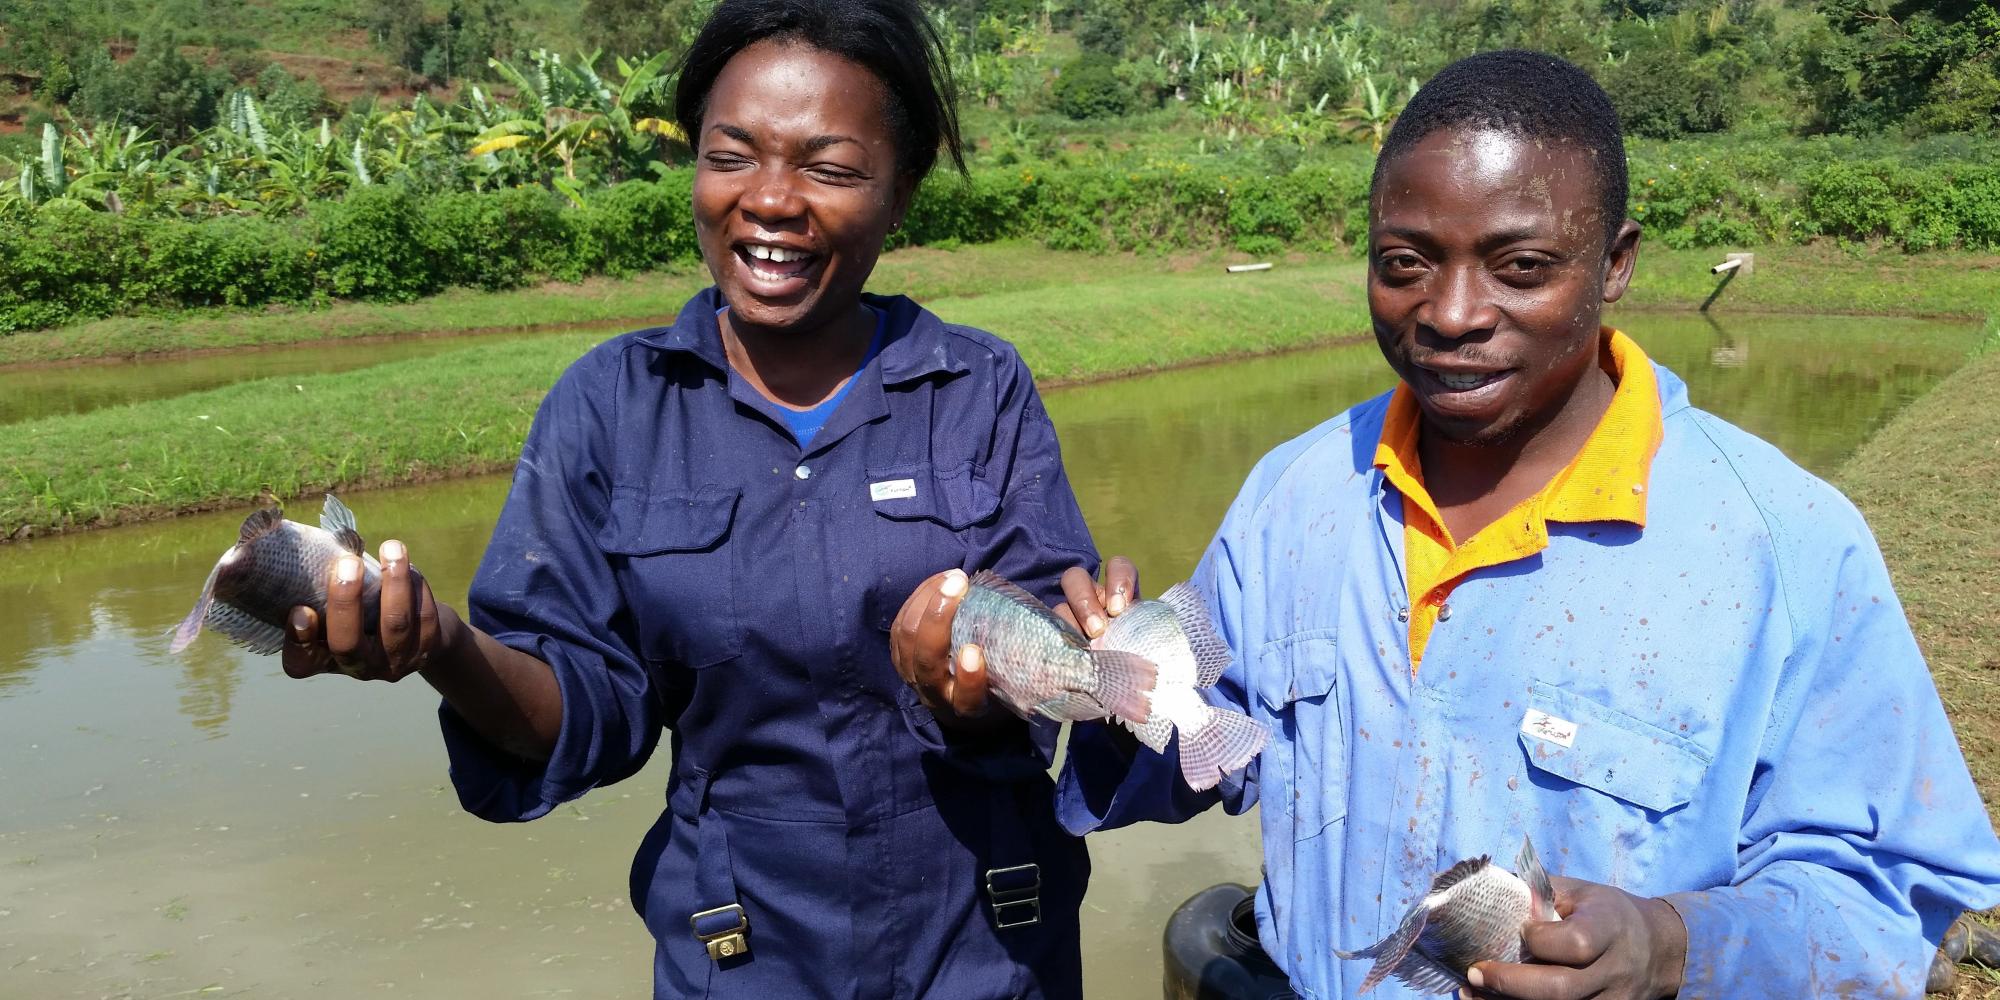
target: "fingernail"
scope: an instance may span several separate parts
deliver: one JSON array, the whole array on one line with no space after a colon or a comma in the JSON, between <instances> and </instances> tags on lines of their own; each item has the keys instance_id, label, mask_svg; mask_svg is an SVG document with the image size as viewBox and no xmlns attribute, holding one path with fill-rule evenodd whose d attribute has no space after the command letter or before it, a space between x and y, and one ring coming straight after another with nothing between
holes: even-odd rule
<instances>
[{"instance_id":1,"label":"fingernail","mask_svg":"<svg viewBox=\"0 0 2000 1000\"><path fill-rule=\"evenodd\" d=\"M960 673L969 674L975 674L981 669L979 656L974 655L974 647L968 645L961 648L958 660L958 665Z\"/></svg>"},{"instance_id":2,"label":"fingernail","mask_svg":"<svg viewBox=\"0 0 2000 1000\"><path fill-rule=\"evenodd\" d=\"M966 591L968 580L965 574L960 570L955 569L948 571L940 587L940 593L947 597L959 597Z\"/></svg>"},{"instance_id":3,"label":"fingernail","mask_svg":"<svg viewBox=\"0 0 2000 1000\"><path fill-rule=\"evenodd\" d=\"M392 539L384 542L381 551L381 558L384 563L395 562L401 562L407 558L407 552L405 546L400 541Z\"/></svg>"},{"instance_id":4,"label":"fingernail","mask_svg":"<svg viewBox=\"0 0 2000 1000\"><path fill-rule=\"evenodd\" d=\"M311 616L304 607L295 607L291 612L289 618L289 624L294 636L302 641L311 626Z\"/></svg>"},{"instance_id":5,"label":"fingernail","mask_svg":"<svg viewBox=\"0 0 2000 1000\"><path fill-rule=\"evenodd\" d=\"M1126 609L1127 600L1124 594L1121 592L1113 594L1108 602L1108 611L1114 615L1122 614Z\"/></svg>"},{"instance_id":6,"label":"fingernail","mask_svg":"<svg viewBox=\"0 0 2000 1000\"><path fill-rule=\"evenodd\" d=\"M1102 634L1105 629L1106 625L1105 619L1101 616L1097 615L1092 615L1087 619L1086 626L1086 630L1091 637L1096 637Z\"/></svg>"},{"instance_id":7,"label":"fingernail","mask_svg":"<svg viewBox=\"0 0 2000 1000\"><path fill-rule=\"evenodd\" d=\"M361 565L360 560L352 556L343 556L337 561L335 573L336 582L343 585L351 584L357 581L361 574Z\"/></svg>"},{"instance_id":8,"label":"fingernail","mask_svg":"<svg viewBox=\"0 0 2000 1000\"><path fill-rule=\"evenodd\" d=\"M1475 988L1483 988L1484 984L1483 972L1476 967L1468 968L1467 975L1467 981Z\"/></svg>"}]
</instances>

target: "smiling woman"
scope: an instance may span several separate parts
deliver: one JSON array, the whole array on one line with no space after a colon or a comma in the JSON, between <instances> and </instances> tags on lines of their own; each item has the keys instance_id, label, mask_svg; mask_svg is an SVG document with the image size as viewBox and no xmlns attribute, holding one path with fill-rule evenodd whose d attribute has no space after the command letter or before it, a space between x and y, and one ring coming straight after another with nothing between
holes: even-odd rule
<instances>
[{"instance_id":1,"label":"smiling woman","mask_svg":"<svg viewBox=\"0 0 2000 1000\"><path fill-rule=\"evenodd\" d=\"M698 152L692 216L714 286L694 296L671 326L625 334L590 351L549 392L531 430L463 617L435 600L400 541L383 544L380 620L363 621L357 559L336 565L324 616L294 608L285 670L394 680L417 672L439 690L452 779L466 810L491 821L521 821L638 771L666 733L674 760L665 810L639 849L630 877L633 902L656 940L656 996L1079 996L1078 912L1089 866L1081 843L1056 825L1048 775L1055 729L1009 717L944 723L897 677L888 654L902 608L934 605L945 580L989 568L1051 601L1064 570L1097 562L1033 381L1011 345L979 330L947 324L905 297L862 294L884 243L943 146L963 169L942 46L915 0L724 0L684 58L676 111ZM926 844L913 861L891 849Z\"/></svg>"}]
</instances>

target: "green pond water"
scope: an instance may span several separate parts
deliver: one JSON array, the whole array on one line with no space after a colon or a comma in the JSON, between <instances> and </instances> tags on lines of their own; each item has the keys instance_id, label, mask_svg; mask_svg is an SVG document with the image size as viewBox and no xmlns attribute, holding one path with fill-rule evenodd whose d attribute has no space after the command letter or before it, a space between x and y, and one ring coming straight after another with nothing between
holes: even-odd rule
<instances>
[{"instance_id":1,"label":"green pond water","mask_svg":"<svg viewBox=\"0 0 2000 1000\"><path fill-rule=\"evenodd\" d=\"M639 775L528 825L494 826L466 817L447 786L431 691L416 680L395 687L330 678L291 682L276 664L207 637L179 658L166 655L167 631L187 611L209 566L234 535L241 511L0 547L0 802L0 997L352 996L647 997L652 946L625 898L628 859L660 807L667 766L664 751ZM1374 347L1358 344L1048 392L1081 504L1104 552L1132 554L1155 589L1187 574L1252 462L1276 444L1388 385ZM1733 318L1717 329L1695 317L1632 313L1618 319L1652 354L1687 378L1696 402L1769 438L1813 471L1829 474L1865 437L1963 361L1978 336L1974 326L1881 319ZM1159 996L1159 933L1172 908L1202 886L1257 878L1260 848L1254 818L1212 814L1185 825L1119 831L1091 838L1096 869L1085 912L1088 995L1123 1000ZM404 537L446 600L460 600L506 488L502 478L348 495L366 535ZM239 366L247 356L203 359L215 367Z\"/></svg>"}]
</instances>

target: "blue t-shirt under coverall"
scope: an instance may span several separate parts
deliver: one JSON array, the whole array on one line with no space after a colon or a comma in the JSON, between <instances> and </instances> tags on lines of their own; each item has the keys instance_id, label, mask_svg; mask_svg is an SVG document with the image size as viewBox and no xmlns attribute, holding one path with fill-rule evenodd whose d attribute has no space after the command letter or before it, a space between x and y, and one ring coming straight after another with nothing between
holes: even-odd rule
<instances>
[{"instance_id":1,"label":"blue t-shirt under coverall","mask_svg":"<svg viewBox=\"0 0 2000 1000\"><path fill-rule=\"evenodd\" d=\"M801 449L777 408L729 370L717 328L718 293L710 288L688 304L672 326L623 335L592 350L563 376L540 407L469 600L472 623L553 666L564 702L561 734L547 766L519 761L487 745L446 705L441 713L453 782L467 811L493 821L522 821L641 769L664 730L675 761L663 814L639 848L631 879L634 903L656 939L657 997L1075 997L1081 995L1078 912L1089 870L1083 845L1055 823L1048 768L1055 728L1041 725L983 745L945 734L891 667L887 629L904 601L923 579L945 568L991 568L1053 602L1062 570L1098 562L1062 466L1055 433L1026 368L1010 345L980 331L945 324L905 298L866 298L887 317L879 356L865 366L830 420ZM998 929L983 883L988 870L1039 864L1040 924ZM749 956L713 962L689 925L693 913L739 903L748 922Z\"/></svg>"}]
</instances>

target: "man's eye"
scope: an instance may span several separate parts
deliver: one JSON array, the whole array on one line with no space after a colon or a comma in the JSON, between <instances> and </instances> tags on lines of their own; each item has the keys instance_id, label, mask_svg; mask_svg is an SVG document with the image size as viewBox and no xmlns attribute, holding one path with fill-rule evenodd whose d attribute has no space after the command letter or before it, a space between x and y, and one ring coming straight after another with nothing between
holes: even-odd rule
<instances>
[{"instance_id":1,"label":"man's eye","mask_svg":"<svg viewBox=\"0 0 2000 1000\"><path fill-rule=\"evenodd\" d=\"M1537 274L1548 268L1551 262L1545 259L1537 257L1518 257L1509 259L1502 266L1503 271L1514 274Z\"/></svg>"},{"instance_id":2,"label":"man's eye","mask_svg":"<svg viewBox=\"0 0 2000 1000\"><path fill-rule=\"evenodd\" d=\"M725 153L709 153L704 156L704 160L710 167L720 169L731 169L745 165L748 161L743 157L737 154Z\"/></svg>"},{"instance_id":3,"label":"man's eye","mask_svg":"<svg viewBox=\"0 0 2000 1000\"><path fill-rule=\"evenodd\" d=\"M1384 256L1381 260L1381 266L1387 270L1405 270L1420 267L1420 261L1411 254L1398 253Z\"/></svg>"}]
</instances>

